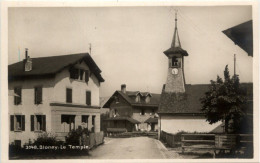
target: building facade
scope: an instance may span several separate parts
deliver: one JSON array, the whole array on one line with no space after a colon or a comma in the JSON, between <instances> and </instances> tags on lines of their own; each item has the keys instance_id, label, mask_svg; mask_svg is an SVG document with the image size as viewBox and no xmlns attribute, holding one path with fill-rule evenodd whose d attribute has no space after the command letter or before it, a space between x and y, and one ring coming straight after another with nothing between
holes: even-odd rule
<instances>
[{"instance_id":1,"label":"building facade","mask_svg":"<svg viewBox=\"0 0 260 163\"><path fill-rule=\"evenodd\" d=\"M114 93L104 105L103 108L110 108L109 114L109 118L105 121L107 121L107 128L126 128L128 132L141 130L142 131L149 131L153 130L154 131L158 129L157 124L158 123L157 116L158 108L160 97L161 95L147 92L131 91L126 91L126 84L122 84L120 92L119 90ZM145 121L151 118L154 119L152 123Z\"/></svg>"},{"instance_id":2,"label":"building facade","mask_svg":"<svg viewBox=\"0 0 260 163\"><path fill-rule=\"evenodd\" d=\"M9 142L18 145L22 145L36 139L38 135L45 132L54 134L59 139L64 141L68 132L81 126L88 129L93 132L100 132L100 117L99 94L100 83L105 81L100 74L102 72L95 63L88 53L59 56L36 58L30 58L27 54L26 50L26 58L22 61L8 66L8 75L9 81L8 85L9 93L9 111L10 123Z\"/></svg>"}]
</instances>

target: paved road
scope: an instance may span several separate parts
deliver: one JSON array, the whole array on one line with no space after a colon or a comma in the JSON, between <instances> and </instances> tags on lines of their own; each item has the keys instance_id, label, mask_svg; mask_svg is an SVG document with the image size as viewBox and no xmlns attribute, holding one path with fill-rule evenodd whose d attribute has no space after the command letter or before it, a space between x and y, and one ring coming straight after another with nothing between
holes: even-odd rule
<instances>
[{"instance_id":1,"label":"paved road","mask_svg":"<svg viewBox=\"0 0 260 163\"><path fill-rule=\"evenodd\" d=\"M131 138L106 138L104 144L90 151L90 159L166 159L179 158L178 154L177 153L169 152L161 143L161 142L155 139L146 137L135 137Z\"/></svg>"}]
</instances>

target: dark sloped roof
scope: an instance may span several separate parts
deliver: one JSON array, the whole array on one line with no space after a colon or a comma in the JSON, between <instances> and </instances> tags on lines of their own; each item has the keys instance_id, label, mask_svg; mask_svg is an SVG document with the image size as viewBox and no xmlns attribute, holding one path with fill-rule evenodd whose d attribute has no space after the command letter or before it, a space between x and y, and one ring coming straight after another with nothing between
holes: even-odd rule
<instances>
[{"instance_id":1,"label":"dark sloped roof","mask_svg":"<svg viewBox=\"0 0 260 163\"><path fill-rule=\"evenodd\" d=\"M200 98L204 97L205 93L209 90L209 84L204 84L200 85L186 85L185 90L186 88L186 93L170 93L166 92L163 90L162 92L160 104L158 113L164 114L162 113L182 114L204 114L201 110L202 106L200 99ZM242 88L247 90L247 94L248 100L252 100L253 96L253 84L251 83L244 83L240 85Z\"/></svg>"},{"instance_id":2,"label":"dark sloped roof","mask_svg":"<svg viewBox=\"0 0 260 163\"><path fill-rule=\"evenodd\" d=\"M152 117L148 118L145 122L144 120L144 123L158 123L158 118L153 118Z\"/></svg>"},{"instance_id":3,"label":"dark sloped roof","mask_svg":"<svg viewBox=\"0 0 260 163\"><path fill-rule=\"evenodd\" d=\"M104 120L107 121L120 121L125 120L130 122L134 124L139 124L140 122L132 118L128 117L123 117L119 116L121 117L112 117Z\"/></svg>"},{"instance_id":4,"label":"dark sloped roof","mask_svg":"<svg viewBox=\"0 0 260 163\"><path fill-rule=\"evenodd\" d=\"M165 51L164 52L165 55L174 54L180 54L184 56L188 56L188 54L186 50L184 50L180 47L172 47L167 50Z\"/></svg>"},{"instance_id":5,"label":"dark sloped roof","mask_svg":"<svg viewBox=\"0 0 260 163\"><path fill-rule=\"evenodd\" d=\"M114 96L118 94L124 98L130 105L137 106L153 107L157 107L159 106L160 98L161 95L159 94L151 93L150 102L148 103L145 102L144 97L143 99L142 97L140 102L135 102L135 95L139 92L137 91L126 91L126 93L124 93L121 91L117 90L104 105L103 107L108 108L110 104L114 99ZM146 96L147 92L140 92L140 94Z\"/></svg>"},{"instance_id":6,"label":"dark sloped roof","mask_svg":"<svg viewBox=\"0 0 260 163\"><path fill-rule=\"evenodd\" d=\"M248 53L249 56L253 56L253 33L252 20L248 21L230 28L223 31L222 32L228 37L237 45Z\"/></svg>"},{"instance_id":7,"label":"dark sloped roof","mask_svg":"<svg viewBox=\"0 0 260 163\"><path fill-rule=\"evenodd\" d=\"M8 75L9 79L18 79L18 78L38 76L53 75L61 71L65 68L71 66L75 64L79 61L83 61L84 60L89 67L92 72L93 72L100 82L104 82L104 80L100 73L101 73L101 71L92 58L88 53L80 53L78 54L74 54L58 56L43 57L35 58L31 58L32 60L32 70L28 72L25 72L23 66L23 61L18 62L10 65L8 67Z\"/></svg>"}]
</instances>

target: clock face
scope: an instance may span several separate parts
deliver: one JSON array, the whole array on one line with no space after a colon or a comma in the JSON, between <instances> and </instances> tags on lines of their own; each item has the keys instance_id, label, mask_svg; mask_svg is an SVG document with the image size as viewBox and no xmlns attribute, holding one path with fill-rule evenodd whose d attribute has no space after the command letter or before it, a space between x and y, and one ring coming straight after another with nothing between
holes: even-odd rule
<instances>
[{"instance_id":1,"label":"clock face","mask_svg":"<svg viewBox=\"0 0 260 163\"><path fill-rule=\"evenodd\" d=\"M172 70L172 74L176 75L177 73L178 75L178 69L177 68L173 68Z\"/></svg>"}]
</instances>

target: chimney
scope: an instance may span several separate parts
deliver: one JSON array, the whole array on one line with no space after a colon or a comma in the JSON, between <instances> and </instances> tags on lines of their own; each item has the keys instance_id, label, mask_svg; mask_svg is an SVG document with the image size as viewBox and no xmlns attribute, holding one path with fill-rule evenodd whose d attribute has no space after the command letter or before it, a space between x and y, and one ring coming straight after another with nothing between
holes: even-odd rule
<instances>
[{"instance_id":1,"label":"chimney","mask_svg":"<svg viewBox=\"0 0 260 163\"><path fill-rule=\"evenodd\" d=\"M24 71L31 71L32 69L32 60L28 55L28 48L25 48L25 59L23 60L24 66Z\"/></svg>"},{"instance_id":2,"label":"chimney","mask_svg":"<svg viewBox=\"0 0 260 163\"><path fill-rule=\"evenodd\" d=\"M122 93L126 93L126 84L122 84L121 87L121 89Z\"/></svg>"},{"instance_id":3,"label":"chimney","mask_svg":"<svg viewBox=\"0 0 260 163\"><path fill-rule=\"evenodd\" d=\"M29 58L28 57L28 48L25 48L25 59Z\"/></svg>"}]
</instances>

